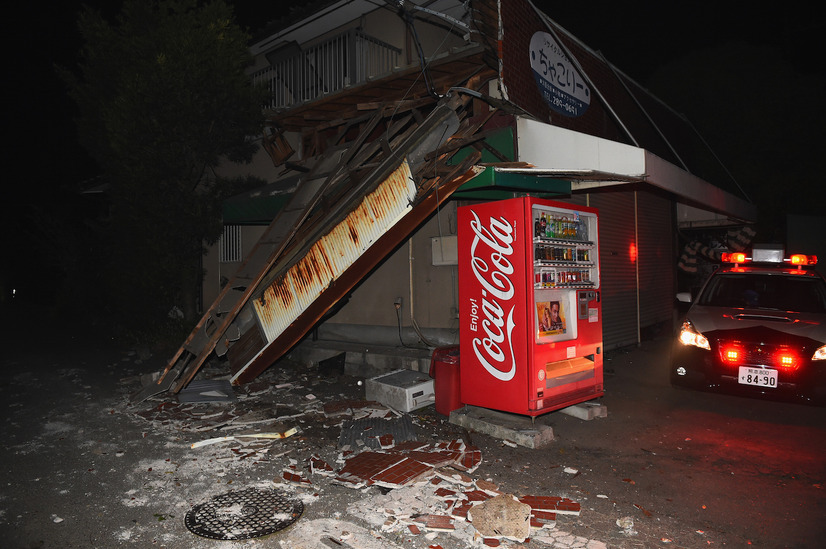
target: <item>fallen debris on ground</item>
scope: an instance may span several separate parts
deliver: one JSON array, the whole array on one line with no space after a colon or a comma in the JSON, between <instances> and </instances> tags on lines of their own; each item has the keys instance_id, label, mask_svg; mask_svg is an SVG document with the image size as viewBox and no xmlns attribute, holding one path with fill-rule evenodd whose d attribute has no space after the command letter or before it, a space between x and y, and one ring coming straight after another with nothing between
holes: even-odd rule
<instances>
[{"instance_id":1,"label":"fallen debris on ground","mask_svg":"<svg viewBox=\"0 0 826 549\"><path fill-rule=\"evenodd\" d=\"M555 529L558 514L579 515L580 504L567 498L542 494L505 495L491 479L474 478L474 473L483 461L482 450L462 439L420 441L421 426L416 415L402 413L380 403L346 396L324 397L324 382L289 379L278 371L268 379L259 379L249 386L235 389L238 398L206 402L167 402L147 401L132 409L133 414L159 428L175 432L207 463L261 467L278 471L271 476L273 486L294 491L310 508L321 501L334 486L345 487L358 494L355 502L346 509L346 514L371 526L366 533L382 547L394 547L390 540L419 538L431 547L444 547L435 542L443 536L464 546L481 545L492 547L531 540L557 547L571 536ZM335 520L313 523L321 527L311 536L323 547L351 547L356 530L343 516L335 516ZM326 445L306 445L302 443L311 431L330 442ZM306 529L299 521L289 528L291 536ZM364 538L358 547L369 547Z\"/></svg>"}]
</instances>

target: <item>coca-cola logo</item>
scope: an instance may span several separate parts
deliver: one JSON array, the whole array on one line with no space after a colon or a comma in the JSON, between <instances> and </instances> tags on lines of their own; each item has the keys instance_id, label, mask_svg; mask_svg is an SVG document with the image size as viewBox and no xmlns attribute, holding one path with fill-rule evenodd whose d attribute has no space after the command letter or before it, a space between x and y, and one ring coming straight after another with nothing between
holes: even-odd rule
<instances>
[{"instance_id":1,"label":"coca-cola logo","mask_svg":"<svg viewBox=\"0 0 826 549\"><path fill-rule=\"evenodd\" d=\"M470 250L470 263L472 271L481 287L481 304L475 299L471 299L471 331L477 331L480 327L485 336L472 339L474 353L486 371L498 380L509 381L515 376L516 366L512 336L515 325L513 319L515 304L512 300L515 294L514 284L511 278L514 273L514 266L510 259L513 254L514 228L503 217L495 218L490 216L488 226L484 226L475 212L471 210L474 219L469 223L474 235ZM480 313L482 317L481 324L479 320Z\"/></svg>"}]
</instances>

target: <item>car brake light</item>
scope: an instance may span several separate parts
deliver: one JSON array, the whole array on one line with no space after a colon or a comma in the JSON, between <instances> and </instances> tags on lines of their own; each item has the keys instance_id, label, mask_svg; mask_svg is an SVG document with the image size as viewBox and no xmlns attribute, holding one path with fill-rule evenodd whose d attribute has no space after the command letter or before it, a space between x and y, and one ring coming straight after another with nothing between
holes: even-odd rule
<instances>
[{"instance_id":1,"label":"car brake light","mask_svg":"<svg viewBox=\"0 0 826 549\"><path fill-rule=\"evenodd\" d=\"M777 366L784 369L793 370L799 368L800 362L796 354L788 350L784 350L779 352L776 356L776 360Z\"/></svg>"},{"instance_id":2,"label":"car brake light","mask_svg":"<svg viewBox=\"0 0 826 549\"><path fill-rule=\"evenodd\" d=\"M742 350L735 346L728 346L721 349L721 358L724 363L731 365L736 365L740 363L742 359Z\"/></svg>"}]
</instances>

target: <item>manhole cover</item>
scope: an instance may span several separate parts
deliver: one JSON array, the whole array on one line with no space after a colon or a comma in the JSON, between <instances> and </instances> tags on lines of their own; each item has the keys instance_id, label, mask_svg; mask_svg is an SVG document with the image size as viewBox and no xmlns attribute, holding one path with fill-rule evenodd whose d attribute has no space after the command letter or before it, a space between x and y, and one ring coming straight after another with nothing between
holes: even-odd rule
<instances>
[{"instance_id":1,"label":"manhole cover","mask_svg":"<svg viewBox=\"0 0 826 549\"><path fill-rule=\"evenodd\" d=\"M282 530L300 518L303 511L303 505L300 501L290 498L286 494L271 490L249 489L230 492L215 497L192 508L185 516L185 525L191 532L207 538L219 540L236 540L260 537Z\"/></svg>"}]
</instances>

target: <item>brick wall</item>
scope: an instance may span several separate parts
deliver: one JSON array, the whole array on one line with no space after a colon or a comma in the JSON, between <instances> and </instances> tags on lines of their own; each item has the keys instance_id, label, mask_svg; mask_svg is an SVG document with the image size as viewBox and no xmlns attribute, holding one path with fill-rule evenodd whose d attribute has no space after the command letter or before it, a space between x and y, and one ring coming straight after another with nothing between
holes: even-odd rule
<instances>
[{"instance_id":1,"label":"brick wall","mask_svg":"<svg viewBox=\"0 0 826 549\"><path fill-rule=\"evenodd\" d=\"M502 56L502 78L508 92L509 99L535 116L538 120L581 132L622 142L631 143L612 115L604 106L591 85L590 105L582 116L572 117L561 114L550 108L539 91L530 63L530 41L535 32L549 32L548 28L540 17L525 0L508 0L501 3L503 31ZM589 81L595 82L603 94L610 92L622 95L621 85L608 67L592 53L558 29L554 29L557 37L583 67Z\"/></svg>"}]
</instances>

